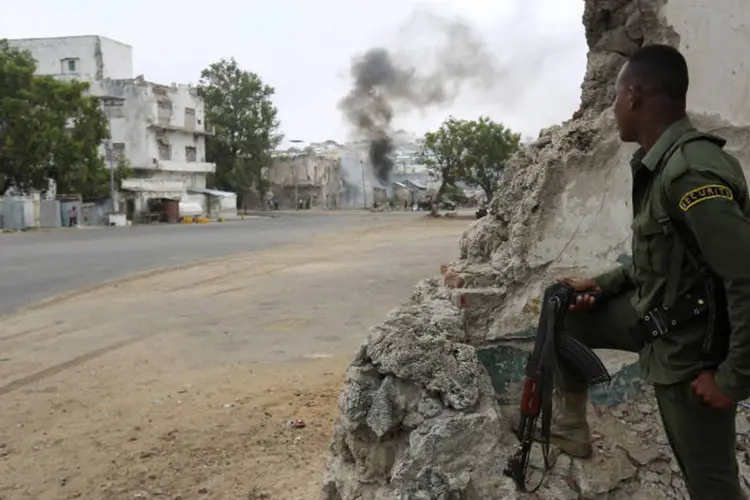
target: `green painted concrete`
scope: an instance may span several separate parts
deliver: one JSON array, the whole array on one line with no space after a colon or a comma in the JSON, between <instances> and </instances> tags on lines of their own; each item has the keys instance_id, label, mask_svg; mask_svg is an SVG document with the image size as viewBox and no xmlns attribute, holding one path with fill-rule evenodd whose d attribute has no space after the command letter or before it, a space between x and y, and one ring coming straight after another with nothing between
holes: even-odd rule
<instances>
[{"instance_id":1,"label":"green painted concrete","mask_svg":"<svg viewBox=\"0 0 750 500\"><path fill-rule=\"evenodd\" d=\"M529 352L509 345L496 345L477 350L477 357L489 374L492 385L502 403L515 403L515 401L507 401L506 395L513 386L520 386L524 378L525 368ZM599 405L617 405L627 400L637 394L641 387L639 366L635 363L626 366L610 376L613 378L609 384L595 387L590 390L590 397L592 402ZM513 336L521 336L523 332L519 332Z\"/></svg>"},{"instance_id":2,"label":"green painted concrete","mask_svg":"<svg viewBox=\"0 0 750 500\"><path fill-rule=\"evenodd\" d=\"M483 365L489 374L493 388L502 401L506 393L511 386L520 384L524 378L524 373L528 352L522 350L511 346L501 345L494 346L477 350L477 355L479 360Z\"/></svg>"},{"instance_id":3,"label":"green painted concrete","mask_svg":"<svg viewBox=\"0 0 750 500\"><path fill-rule=\"evenodd\" d=\"M513 386L520 386L524 378L525 367L529 352L501 341L497 344L477 350L477 356L489 374L494 389L500 400L509 403L515 403L515 401L505 401L505 396ZM612 375L610 384L595 387L590 390L591 401L600 405L617 405L636 395L641 390L640 369L637 363L625 366ZM532 326L507 336L511 339L532 339L536 334L536 327ZM632 256L628 254L620 254L616 260L619 265L628 266L632 264Z\"/></svg>"},{"instance_id":4,"label":"green painted concrete","mask_svg":"<svg viewBox=\"0 0 750 500\"><path fill-rule=\"evenodd\" d=\"M630 266L632 263L632 256L629 254L620 254L616 260L617 263L624 266Z\"/></svg>"}]
</instances>

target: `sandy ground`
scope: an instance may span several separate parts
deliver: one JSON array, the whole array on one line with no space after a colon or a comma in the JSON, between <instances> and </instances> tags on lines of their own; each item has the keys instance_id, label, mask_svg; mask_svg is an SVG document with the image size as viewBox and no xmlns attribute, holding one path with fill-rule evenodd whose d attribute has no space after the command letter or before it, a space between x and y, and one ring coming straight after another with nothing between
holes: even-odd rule
<instances>
[{"instance_id":1,"label":"sandy ground","mask_svg":"<svg viewBox=\"0 0 750 500\"><path fill-rule=\"evenodd\" d=\"M406 300L417 279L438 273L440 264L457 257L457 240L468 221L412 219L388 226L353 230L174 271L158 272L71 295L0 319L0 500L127 499L315 499L346 365L371 325L381 320L388 310ZM297 430L286 425L293 419L302 419L306 426Z\"/></svg>"}]
</instances>

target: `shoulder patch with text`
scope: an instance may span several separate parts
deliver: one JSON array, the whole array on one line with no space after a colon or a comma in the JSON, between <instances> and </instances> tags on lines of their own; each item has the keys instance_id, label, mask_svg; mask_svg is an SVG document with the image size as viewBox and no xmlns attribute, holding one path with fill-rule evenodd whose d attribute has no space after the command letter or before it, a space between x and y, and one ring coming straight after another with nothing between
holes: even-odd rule
<instances>
[{"instance_id":1,"label":"shoulder patch with text","mask_svg":"<svg viewBox=\"0 0 750 500\"><path fill-rule=\"evenodd\" d=\"M709 184L693 189L681 197L679 204L681 210L686 211L702 201L719 198L723 199L732 200L734 199L733 192L726 186L715 184Z\"/></svg>"}]
</instances>

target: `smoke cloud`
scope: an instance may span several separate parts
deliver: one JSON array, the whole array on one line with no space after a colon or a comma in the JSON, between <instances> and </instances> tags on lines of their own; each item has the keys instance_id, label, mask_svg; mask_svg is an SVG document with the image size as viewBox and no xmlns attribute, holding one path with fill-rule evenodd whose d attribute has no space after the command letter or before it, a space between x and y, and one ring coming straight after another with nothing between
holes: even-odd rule
<instances>
[{"instance_id":1,"label":"smoke cloud","mask_svg":"<svg viewBox=\"0 0 750 500\"><path fill-rule=\"evenodd\" d=\"M394 164L389 155L393 150L391 123L396 109L403 113L451 104L468 84L484 91L493 88L501 75L497 62L490 53L481 37L464 20L444 18L432 12L421 10L415 13L401 32L410 34L412 42L422 35L427 45L421 49L416 42L394 51L381 47L371 49L352 60L351 71L353 86L348 95L340 101L339 106L359 136L369 141L369 160L376 178L383 184L387 183Z\"/></svg>"}]
</instances>

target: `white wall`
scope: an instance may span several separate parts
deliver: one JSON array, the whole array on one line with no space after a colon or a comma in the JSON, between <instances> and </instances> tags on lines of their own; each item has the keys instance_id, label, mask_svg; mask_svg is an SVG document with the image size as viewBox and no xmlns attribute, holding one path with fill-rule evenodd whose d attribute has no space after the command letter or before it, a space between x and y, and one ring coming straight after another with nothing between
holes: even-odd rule
<instances>
[{"instance_id":1,"label":"white wall","mask_svg":"<svg viewBox=\"0 0 750 500\"><path fill-rule=\"evenodd\" d=\"M61 76L66 79L74 77L78 79L89 81L104 78L132 78L133 74L132 53L132 48L128 45L113 40L98 36L75 36L71 37L18 39L8 41L13 46L27 51L37 60L37 74ZM72 74L67 67L63 67L63 60L68 58L77 58L76 70Z\"/></svg>"},{"instance_id":2,"label":"white wall","mask_svg":"<svg viewBox=\"0 0 750 500\"><path fill-rule=\"evenodd\" d=\"M125 155L134 168L148 168L151 162L148 152L148 136L147 125L153 118L149 108L143 101L147 90L146 84L133 80L103 80L94 83L91 88L92 95L105 96L110 99L104 102L104 109L110 120L111 137L112 143L125 143Z\"/></svg>"},{"instance_id":3,"label":"white wall","mask_svg":"<svg viewBox=\"0 0 750 500\"><path fill-rule=\"evenodd\" d=\"M154 171L151 178L156 182L165 182L169 183L174 182L181 182L183 185L183 190L188 188L199 189L206 189L206 174L194 172L193 173L187 172L161 171Z\"/></svg>"},{"instance_id":4,"label":"white wall","mask_svg":"<svg viewBox=\"0 0 750 500\"><path fill-rule=\"evenodd\" d=\"M128 79L133 78L133 60L132 47L123 43L104 37L98 37L101 44L101 50L104 67L102 78L119 79Z\"/></svg>"},{"instance_id":5,"label":"white wall","mask_svg":"<svg viewBox=\"0 0 750 500\"><path fill-rule=\"evenodd\" d=\"M531 266L553 262L561 268L578 267L599 271L611 265L612 260L624 252L629 252L631 209L630 203L631 179L628 162L637 145L621 144L615 133L612 113L607 111L597 126L604 130L612 130L612 134L584 157L571 161L562 174L555 174L555 182L560 182L559 198L545 205L550 208L545 228L530 249ZM685 55L690 73L688 107L695 125L700 129L718 134L728 140L727 149L739 157L747 175L750 170L747 130L725 128L727 124L744 127L750 125L750 62L744 55L750 45L750 3L745 0L669 0L660 13L679 36L679 50Z\"/></svg>"},{"instance_id":6,"label":"white wall","mask_svg":"<svg viewBox=\"0 0 750 500\"><path fill-rule=\"evenodd\" d=\"M687 59L692 74L688 99L691 110L698 113L717 114L734 125L750 125L750 61L747 56L750 45L750 3L746 0L669 0L663 11L666 18L680 36L680 49Z\"/></svg>"},{"instance_id":7,"label":"white wall","mask_svg":"<svg viewBox=\"0 0 750 500\"><path fill-rule=\"evenodd\" d=\"M185 109L190 108L195 110L195 130L201 132L205 131L205 107L203 101L198 95L197 88L189 85L180 84L164 85L156 85L152 84L152 92L156 92L163 91L168 99L172 102L172 113L170 119L167 124L174 127L186 127L186 116Z\"/></svg>"}]
</instances>

